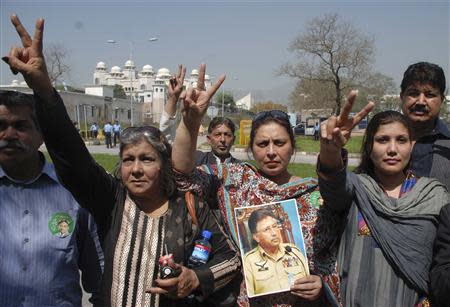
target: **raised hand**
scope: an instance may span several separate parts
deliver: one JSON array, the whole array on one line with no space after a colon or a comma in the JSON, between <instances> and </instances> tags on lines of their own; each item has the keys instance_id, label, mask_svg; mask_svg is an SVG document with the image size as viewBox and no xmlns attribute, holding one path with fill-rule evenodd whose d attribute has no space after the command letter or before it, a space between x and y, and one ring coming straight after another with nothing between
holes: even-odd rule
<instances>
[{"instance_id":1,"label":"raised hand","mask_svg":"<svg viewBox=\"0 0 450 307\"><path fill-rule=\"evenodd\" d=\"M37 20L33 39L28 33L16 15L12 15L11 20L22 42L22 47L13 47L8 55L2 58L10 67L13 73L21 72L28 86L40 95L45 96L52 93L52 86L48 74L43 54L43 43L44 21L42 18Z\"/></svg>"},{"instance_id":2,"label":"raised hand","mask_svg":"<svg viewBox=\"0 0 450 307\"><path fill-rule=\"evenodd\" d=\"M373 109L375 103L370 102L360 111L353 117L349 117L352 108L357 96L357 91L353 90L350 93L340 115L338 117L332 116L326 121L321 124L321 149L327 149L331 151L339 151L348 141L353 129L360 121L366 117L369 112Z\"/></svg>"},{"instance_id":3,"label":"raised hand","mask_svg":"<svg viewBox=\"0 0 450 307\"><path fill-rule=\"evenodd\" d=\"M202 63L199 68L199 75L196 88L189 88L186 93L186 97L184 98L182 116L183 114L183 120L187 126L199 126L203 116L206 112L210 101L225 79L225 75L221 75L215 83L210 87L206 91L204 81L205 77L206 65Z\"/></svg>"},{"instance_id":4,"label":"raised hand","mask_svg":"<svg viewBox=\"0 0 450 307\"><path fill-rule=\"evenodd\" d=\"M186 68L182 65L179 65L179 70L177 75L173 75L170 79L169 81L168 92L169 99L173 98L176 102L178 100L183 89L183 85L186 72Z\"/></svg>"}]
</instances>

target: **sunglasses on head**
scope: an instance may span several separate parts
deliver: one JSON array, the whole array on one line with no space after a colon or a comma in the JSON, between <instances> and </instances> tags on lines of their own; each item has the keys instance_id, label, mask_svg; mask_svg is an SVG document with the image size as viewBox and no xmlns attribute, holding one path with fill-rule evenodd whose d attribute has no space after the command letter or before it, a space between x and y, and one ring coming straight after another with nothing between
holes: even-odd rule
<instances>
[{"instance_id":1,"label":"sunglasses on head","mask_svg":"<svg viewBox=\"0 0 450 307\"><path fill-rule=\"evenodd\" d=\"M128 139L133 136L140 135L144 135L153 138L160 139L161 137L161 132L158 128L151 126L142 126L140 127L129 127L123 130L120 136L120 140L122 141L126 141Z\"/></svg>"},{"instance_id":2,"label":"sunglasses on head","mask_svg":"<svg viewBox=\"0 0 450 307\"><path fill-rule=\"evenodd\" d=\"M285 120L289 121L289 116L286 112L279 110L272 110L268 111L263 111L256 114L253 120L254 122L263 120L267 118L273 118L278 119Z\"/></svg>"}]
</instances>

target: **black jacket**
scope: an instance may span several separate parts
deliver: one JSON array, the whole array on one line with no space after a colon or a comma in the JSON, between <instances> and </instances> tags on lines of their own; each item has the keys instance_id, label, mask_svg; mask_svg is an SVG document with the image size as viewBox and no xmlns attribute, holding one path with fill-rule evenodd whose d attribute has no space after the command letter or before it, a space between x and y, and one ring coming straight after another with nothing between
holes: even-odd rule
<instances>
[{"instance_id":1,"label":"black jacket","mask_svg":"<svg viewBox=\"0 0 450 307\"><path fill-rule=\"evenodd\" d=\"M440 220L435 241L434 252L431 270L431 293L433 300L433 306L450 306L450 204L441 209Z\"/></svg>"},{"instance_id":2,"label":"black jacket","mask_svg":"<svg viewBox=\"0 0 450 307\"><path fill-rule=\"evenodd\" d=\"M121 181L105 171L101 166L96 163L89 153L83 141L71 121L60 97L55 91L55 102L44 103L36 96L37 103L36 108L38 119L46 145L62 184L71 192L80 205L88 210L93 216L97 224L99 235L105 255L105 265L102 286L103 295L106 307L111 304L111 291L113 258L117 240L121 227L124 206L126 195L126 190ZM183 194L179 194L169 201L169 208L173 210L172 215L180 216L183 220L181 224L174 223L167 219L165 241L174 257L175 262L187 264L188 259L192 252L194 241L199 237L202 230L207 229L213 232L211 243L213 251L207 263L194 269L200 281L201 294L206 298L216 290L215 286L226 280L230 280L239 273L241 264L236 252L227 236L220 230L215 217L207 205L202 205L201 201L196 203L196 213L199 223L199 227L193 227L191 218L188 213ZM185 306L190 303L185 300L171 301L161 296L160 306ZM167 236L169 232L178 234L182 233L186 243L181 247ZM227 267L228 273L213 275L210 268L217 265Z\"/></svg>"}]
</instances>

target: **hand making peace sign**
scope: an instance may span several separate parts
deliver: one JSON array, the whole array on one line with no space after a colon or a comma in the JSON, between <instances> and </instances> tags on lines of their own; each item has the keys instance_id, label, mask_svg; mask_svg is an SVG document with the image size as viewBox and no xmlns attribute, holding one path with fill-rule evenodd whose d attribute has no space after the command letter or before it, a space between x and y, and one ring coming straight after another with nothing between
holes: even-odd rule
<instances>
[{"instance_id":1,"label":"hand making peace sign","mask_svg":"<svg viewBox=\"0 0 450 307\"><path fill-rule=\"evenodd\" d=\"M171 77L169 81L168 89L168 93L169 97L173 97L175 100L175 104L183 90L183 85L186 72L186 67L182 66L184 65L179 65L179 67L178 74Z\"/></svg>"},{"instance_id":2,"label":"hand making peace sign","mask_svg":"<svg viewBox=\"0 0 450 307\"><path fill-rule=\"evenodd\" d=\"M349 95L340 115L338 116L332 116L326 121L321 124L321 150L324 149L330 151L340 151L343 146L348 142L353 129L361 120L365 118L374 107L374 103L370 101L366 106L353 117L349 117L352 108L357 96L357 91L352 90Z\"/></svg>"},{"instance_id":3,"label":"hand making peace sign","mask_svg":"<svg viewBox=\"0 0 450 307\"><path fill-rule=\"evenodd\" d=\"M22 47L15 47L11 48L9 55L2 58L10 67L13 73L21 72L28 86L34 90L38 95L45 96L52 93L52 86L48 74L43 54L43 42L44 20L41 18L36 21L35 33L32 39L16 15L12 15L11 20L22 42Z\"/></svg>"},{"instance_id":4,"label":"hand making peace sign","mask_svg":"<svg viewBox=\"0 0 450 307\"><path fill-rule=\"evenodd\" d=\"M206 64L201 64L199 68L199 74L196 88L189 88L186 93L186 96L183 103L184 108L182 112L184 121L187 126L191 126L192 125L196 126L200 125L201 120L203 116L206 112L210 101L225 79L225 75L221 75L213 85L206 90L205 85L204 81L205 79Z\"/></svg>"}]
</instances>

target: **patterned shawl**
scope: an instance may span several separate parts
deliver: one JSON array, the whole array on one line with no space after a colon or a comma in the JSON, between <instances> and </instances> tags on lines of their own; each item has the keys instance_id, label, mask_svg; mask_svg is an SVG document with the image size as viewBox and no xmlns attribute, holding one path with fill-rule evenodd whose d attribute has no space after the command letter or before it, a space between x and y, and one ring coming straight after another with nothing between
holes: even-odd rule
<instances>
[{"instance_id":1,"label":"patterned shawl","mask_svg":"<svg viewBox=\"0 0 450 307\"><path fill-rule=\"evenodd\" d=\"M300 216L306 251L311 271L323 277L325 289L330 291L329 300L334 301L334 305L338 304L339 296L339 280L336 267L336 259L339 237L345 216L330 210L326 206L322 206L323 201L318 189L318 180L311 178L305 178L282 185L278 185L272 181L264 177L251 165L247 163L232 163L217 165L204 165L192 174L183 178L178 174L177 181L180 189L193 189L198 192L202 191L207 195L212 192L218 201L218 206L236 242L238 242L234 212L234 208L239 207L257 205L289 199L296 199ZM282 299L285 306L298 305L289 293L278 293L280 294L261 297L265 306L279 304ZM240 301L240 305L244 306L248 303Z\"/></svg>"}]
</instances>

